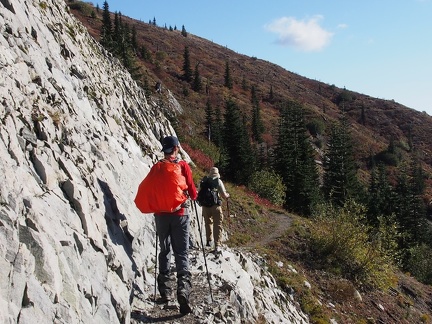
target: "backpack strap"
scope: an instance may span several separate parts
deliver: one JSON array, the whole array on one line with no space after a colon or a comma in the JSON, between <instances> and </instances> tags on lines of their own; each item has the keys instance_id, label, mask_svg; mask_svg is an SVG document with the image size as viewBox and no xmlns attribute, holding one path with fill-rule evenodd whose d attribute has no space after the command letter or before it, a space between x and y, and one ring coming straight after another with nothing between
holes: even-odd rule
<instances>
[{"instance_id":1,"label":"backpack strap","mask_svg":"<svg viewBox=\"0 0 432 324\"><path fill-rule=\"evenodd\" d=\"M210 188L213 190L218 191L219 183L219 179L217 178L211 179L213 178L209 178Z\"/></svg>"}]
</instances>

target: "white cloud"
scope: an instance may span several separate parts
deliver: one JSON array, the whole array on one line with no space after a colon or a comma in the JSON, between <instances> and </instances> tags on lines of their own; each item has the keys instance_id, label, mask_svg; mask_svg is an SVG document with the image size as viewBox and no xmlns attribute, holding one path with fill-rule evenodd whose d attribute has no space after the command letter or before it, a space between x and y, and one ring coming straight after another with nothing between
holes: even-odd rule
<instances>
[{"instance_id":1,"label":"white cloud","mask_svg":"<svg viewBox=\"0 0 432 324\"><path fill-rule=\"evenodd\" d=\"M327 31L319 25L319 22L322 18L322 16L315 16L307 20L298 20L292 17L283 17L275 20L269 24L265 25L266 29L278 35L277 43L284 46L291 46L299 50L310 52L322 50L326 45L328 45L334 33Z\"/></svg>"}]
</instances>

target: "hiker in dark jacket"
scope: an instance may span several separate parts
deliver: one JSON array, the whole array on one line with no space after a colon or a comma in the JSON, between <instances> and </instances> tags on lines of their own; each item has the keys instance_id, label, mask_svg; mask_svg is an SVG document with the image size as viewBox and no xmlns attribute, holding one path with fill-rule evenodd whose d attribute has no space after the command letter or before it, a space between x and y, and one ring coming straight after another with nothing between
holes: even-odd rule
<instances>
[{"instance_id":1,"label":"hiker in dark jacket","mask_svg":"<svg viewBox=\"0 0 432 324\"><path fill-rule=\"evenodd\" d=\"M159 266L159 274L157 280L159 292L161 296L159 302L165 302L169 301L171 294L171 289L168 283L170 276L170 267L171 255L174 254L175 263L177 275L177 297L180 307L181 314L187 314L192 311L189 302L189 297L191 289L191 276L188 257L190 220L188 212L188 201L185 202L179 210L169 213L155 213L156 230L159 238L160 248L160 252L158 256ZM186 180L188 196L194 201L197 197L197 191L192 176L192 172L187 162L179 159L177 156L180 150L178 138L172 136L168 136L163 139L162 143L164 155L164 159L172 161L180 164L182 173Z\"/></svg>"},{"instance_id":2,"label":"hiker in dark jacket","mask_svg":"<svg viewBox=\"0 0 432 324\"><path fill-rule=\"evenodd\" d=\"M214 253L220 253L221 238L222 230L223 217L222 202L220 198L228 199L230 196L227 192L223 183L220 178L219 169L213 166L210 170L208 175L202 179L201 184L205 181L212 181L216 183L215 184L219 199L219 203L209 207L202 206L202 214L205 221L205 226L207 242L207 247L211 247L212 238L214 238Z\"/></svg>"}]
</instances>

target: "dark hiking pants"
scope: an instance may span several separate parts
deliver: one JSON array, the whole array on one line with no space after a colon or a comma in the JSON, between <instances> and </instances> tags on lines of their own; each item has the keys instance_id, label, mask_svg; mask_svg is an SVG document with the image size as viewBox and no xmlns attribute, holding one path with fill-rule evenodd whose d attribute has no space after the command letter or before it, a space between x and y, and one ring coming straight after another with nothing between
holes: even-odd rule
<instances>
[{"instance_id":1,"label":"dark hiking pants","mask_svg":"<svg viewBox=\"0 0 432 324\"><path fill-rule=\"evenodd\" d=\"M168 215L164 214L155 216L156 230L158 234L160 247L160 252L158 257L159 265L159 274L157 279L159 292L161 295L169 295L171 291L168 282L170 278L171 264L171 256L174 255L175 265L177 276L177 295L182 295L189 299L191 287L191 275L189 269L189 260L188 256L189 244L189 216Z\"/></svg>"}]
</instances>

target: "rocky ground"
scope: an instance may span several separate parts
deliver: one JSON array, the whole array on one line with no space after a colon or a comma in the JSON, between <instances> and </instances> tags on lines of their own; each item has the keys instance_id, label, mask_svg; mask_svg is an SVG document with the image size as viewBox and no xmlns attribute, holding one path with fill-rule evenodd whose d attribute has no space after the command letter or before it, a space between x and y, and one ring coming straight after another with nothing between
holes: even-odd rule
<instances>
[{"instance_id":1,"label":"rocky ground","mask_svg":"<svg viewBox=\"0 0 432 324\"><path fill-rule=\"evenodd\" d=\"M230 314L234 315L235 310L229 301L231 288L229 284L223 281L220 277L210 274L210 285L207 279L206 270L202 265L203 255L202 250L195 249L191 251L192 284L193 288L191 293L190 304L192 308L192 313L187 315L180 314L179 307L175 297L175 292L171 297L171 301L162 304L154 302L152 298L147 300L143 299L143 295L136 291L132 316L132 324L145 323L228 323ZM223 262L229 262L229 254L223 251L221 256L217 256L209 249L205 250L207 263L212 267L219 265ZM173 277L171 282L174 293L176 285L175 277Z\"/></svg>"}]
</instances>

